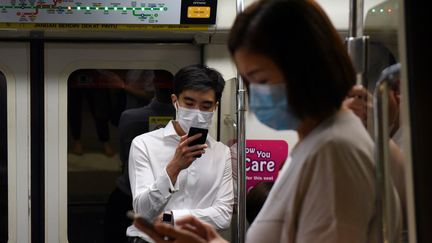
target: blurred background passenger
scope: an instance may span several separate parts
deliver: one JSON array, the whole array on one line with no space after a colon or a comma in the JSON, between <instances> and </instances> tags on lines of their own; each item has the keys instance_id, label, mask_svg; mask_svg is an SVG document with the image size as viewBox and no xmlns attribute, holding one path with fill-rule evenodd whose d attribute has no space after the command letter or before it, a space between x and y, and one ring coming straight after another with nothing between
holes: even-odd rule
<instances>
[{"instance_id":1,"label":"blurred background passenger","mask_svg":"<svg viewBox=\"0 0 432 243\"><path fill-rule=\"evenodd\" d=\"M314 0L262 0L253 4L237 17L229 36L228 45L239 72L249 85L250 108L261 122L275 129L282 130L297 130L299 137L297 145L292 149L290 167L281 171L262 209L250 227L247 234L246 242L331 243L378 243L378 236L381 229L379 216L376 212L375 173L373 154L373 142L363 125L353 112L343 106L342 103L355 82L355 73L345 47L339 35L324 12ZM178 228L156 223L155 231L136 224L157 242L163 242L164 235L174 238L178 242L225 242L212 227L192 217L186 217L177 221ZM401 232L401 212L396 190L391 184L389 190L393 193L389 200L392 219L389 226L394 234L390 236L392 242L400 242Z\"/></svg>"},{"instance_id":2,"label":"blurred background passenger","mask_svg":"<svg viewBox=\"0 0 432 243\"><path fill-rule=\"evenodd\" d=\"M131 69L126 72L125 76L124 87L123 87L126 94L126 109L141 107L148 105L151 101L154 96L155 86L153 80L158 75L154 72L161 72L159 71L148 70L140 69Z\"/></svg>"},{"instance_id":3,"label":"blurred background passenger","mask_svg":"<svg viewBox=\"0 0 432 243\"><path fill-rule=\"evenodd\" d=\"M89 70L83 70L79 72L75 72L69 77L68 102L68 120L73 141L72 150L73 154L82 155L84 151L81 139L82 111L83 106L82 102L85 100L88 104L93 117L96 130L99 141L103 144L103 153L111 158L115 153L110 143L109 121L111 116L111 105L110 92L105 83L103 75L101 78L97 71Z\"/></svg>"},{"instance_id":4,"label":"blurred background passenger","mask_svg":"<svg viewBox=\"0 0 432 243\"><path fill-rule=\"evenodd\" d=\"M375 88L375 84L383 80L388 80L389 85L388 100L388 109L389 121L388 125L389 137L389 151L391 166L391 171L392 179L397 190L401 204L402 211L404 216L406 215L406 207L405 174L405 167L406 161L403 155L402 146L402 130L400 122L400 105L401 101L400 92L400 64L398 63L385 68L381 73L380 77L373 83ZM344 102L344 106L353 110L356 115L361 119L366 127L366 123L368 115L372 115L372 94L360 85L355 85L350 91L347 98ZM407 230L406 217L403 216L404 226L404 238L407 238Z\"/></svg>"},{"instance_id":5,"label":"blurred background passenger","mask_svg":"<svg viewBox=\"0 0 432 243\"><path fill-rule=\"evenodd\" d=\"M150 85L155 88L153 98L148 105L140 108L129 109L124 111L121 116L119 126L119 131L120 149L119 153L122 166L122 173L116 182L116 187L110 196L107 205L104 228L105 234L105 243L118 243L127 242L126 234L126 230L133 222L126 217L127 211L132 210L132 195L130 187L128 171L128 165L129 151L132 140L137 136L163 127L171 120L175 117L175 110L171 103L171 95L173 92L173 75L167 71L159 70L151 71L153 85Z\"/></svg>"},{"instance_id":6,"label":"blurred background passenger","mask_svg":"<svg viewBox=\"0 0 432 243\"><path fill-rule=\"evenodd\" d=\"M260 211L265 202L274 183L275 182L260 182L254 186L247 194L246 199L246 218L249 224L252 224L254 220Z\"/></svg>"}]
</instances>

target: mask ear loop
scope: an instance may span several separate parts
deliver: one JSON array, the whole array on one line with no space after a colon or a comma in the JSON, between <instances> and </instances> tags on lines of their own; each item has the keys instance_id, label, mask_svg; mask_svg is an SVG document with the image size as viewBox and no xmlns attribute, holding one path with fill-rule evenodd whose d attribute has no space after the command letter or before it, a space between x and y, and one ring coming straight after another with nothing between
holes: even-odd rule
<instances>
[{"instance_id":1,"label":"mask ear loop","mask_svg":"<svg viewBox=\"0 0 432 243\"><path fill-rule=\"evenodd\" d=\"M214 113L218 110L219 106L219 102L217 101L215 105L214 110L212 112Z\"/></svg>"},{"instance_id":2,"label":"mask ear loop","mask_svg":"<svg viewBox=\"0 0 432 243\"><path fill-rule=\"evenodd\" d=\"M179 108L178 101L177 99L175 102L174 108L175 106L176 114L175 120L178 122L179 116L178 112Z\"/></svg>"}]
</instances>

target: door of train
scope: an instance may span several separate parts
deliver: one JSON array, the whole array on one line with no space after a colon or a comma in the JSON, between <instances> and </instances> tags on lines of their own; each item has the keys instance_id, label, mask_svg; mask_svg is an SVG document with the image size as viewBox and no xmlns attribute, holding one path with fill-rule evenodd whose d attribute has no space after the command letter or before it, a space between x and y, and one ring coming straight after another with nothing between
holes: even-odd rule
<instances>
[{"instance_id":1,"label":"door of train","mask_svg":"<svg viewBox=\"0 0 432 243\"><path fill-rule=\"evenodd\" d=\"M190 44L89 44L45 43L45 176L45 242L115 242L118 234L125 235L124 225L130 224L124 213L125 207L131 207L131 199L127 192L128 184L123 174L125 163L128 157L130 143L134 136L164 126L174 115L175 111L169 104L173 74L186 65L200 63L200 47ZM161 110L157 116L149 117L146 123L132 129L126 126L129 121L120 115L125 111L142 109L148 107ZM169 109L161 109L161 105L154 105L155 100L169 105Z\"/></svg>"},{"instance_id":2,"label":"door of train","mask_svg":"<svg viewBox=\"0 0 432 243\"><path fill-rule=\"evenodd\" d=\"M30 204L31 188L30 177L31 173L30 166L30 122L31 116L30 87L29 64L30 56L29 45L25 43L7 42L0 42L0 242L29 242L30 236L30 223L31 217Z\"/></svg>"}]
</instances>

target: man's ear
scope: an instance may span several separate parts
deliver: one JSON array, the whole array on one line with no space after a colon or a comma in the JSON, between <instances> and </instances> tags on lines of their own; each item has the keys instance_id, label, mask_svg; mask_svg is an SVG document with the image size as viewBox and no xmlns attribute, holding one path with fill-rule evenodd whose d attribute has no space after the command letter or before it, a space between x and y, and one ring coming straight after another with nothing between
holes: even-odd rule
<instances>
[{"instance_id":1,"label":"man's ear","mask_svg":"<svg viewBox=\"0 0 432 243\"><path fill-rule=\"evenodd\" d=\"M176 95L175 94L171 94L171 98L173 106L176 107L175 103L179 100L178 99Z\"/></svg>"},{"instance_id":2,"label":"man's ear","mask_svg":"<svg viewBox=\"0 0 432 243\"><path fill-rule=\"evenodd\" d=\"M219 102L217 101L215 105L215 107L214 111L216 111L217 110L219 106Z\"/></svg>"}]
</instances>

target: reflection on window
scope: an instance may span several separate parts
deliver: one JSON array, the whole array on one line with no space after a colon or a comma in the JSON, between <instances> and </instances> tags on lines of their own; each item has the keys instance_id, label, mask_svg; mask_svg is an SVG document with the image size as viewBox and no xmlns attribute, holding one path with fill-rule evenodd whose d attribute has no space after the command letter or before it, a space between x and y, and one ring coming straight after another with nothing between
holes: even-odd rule
<instances>
[{"instance_id":1,"label":"reflection on window","mask_svg":"<svg viewBox=\"0 0 432 243\"><path fill-rule=\"evenodd\" d=\"M132 209L132 202L127 171L127 163L130 144L134 137L141 134L161 127L174 117L175 111L171 103L172 85L172 74L163 70L99 70L82 69L74 72L68 78L68 226L69 242L74 243L97 242L124 242L126 229L131 223L125 216L127 211Z\"/></svg>"},{"instance_id":2,"label":"reflection on window","mask_svg":"<svg viewBox=\"0 0 432 243\"><path fill-rule=\"evenodd\" d=\"M7 102L6 79L4 74L0 72L0 243L6 243L8 239L8 186L7 163Z\"/></svg>"},{"instance_id":3,"label":"reflection on window","mask_svg":"<svg viewBox=\"0 0 432 243\"><path fill-rule=\"evenodd\" d=\"M400 59L398 51L398 34L399 5L397 0L376 1L366 0L365 4L371 5L370 9L365 9L365 24L364 29L365 35L369 35L370 43L368 48L367 83L368 90L373 93L378 81L383 80L388 80L389 85L388 98L388 121L389 137L391 138L390 147L390 157L392 160L392 164L401 165L406 163L405 159L402 155L404 151L402 145L402 125L400 116L401 112L400 104L404 102L400 92ZM404 173L403 169L395 169L392 176L395 187L401 200L401 206L404 213L403 217L406 219L406 209ZM407 224L404 224L403 233L403 242L408 242L408 237Z\"/></svg>"}]
</instances>

